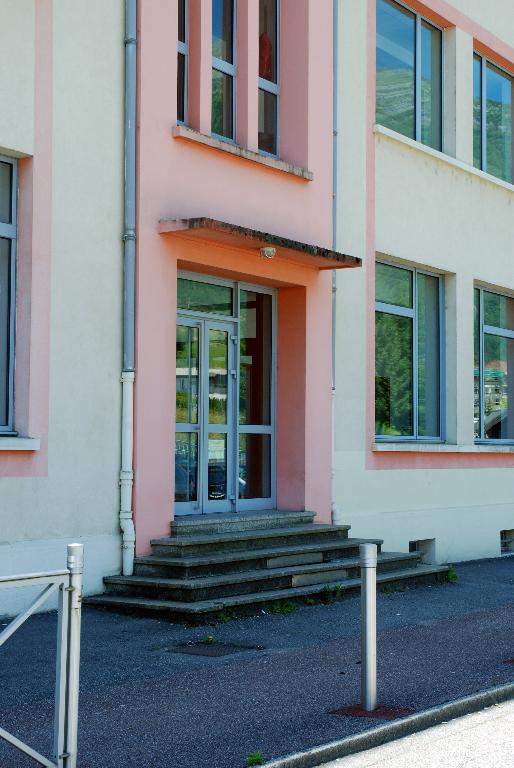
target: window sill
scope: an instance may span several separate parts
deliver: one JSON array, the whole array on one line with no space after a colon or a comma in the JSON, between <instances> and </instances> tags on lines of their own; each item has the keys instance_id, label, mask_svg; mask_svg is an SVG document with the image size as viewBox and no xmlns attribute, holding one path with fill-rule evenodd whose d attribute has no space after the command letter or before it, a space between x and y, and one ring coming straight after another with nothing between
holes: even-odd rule
<instances>
[{"instance_id":1,"label":"window sill","mask_svg":"<svg viewBox=\"0 0 514 768\"><path fill-rule=\"evenodd\" d=\"M403 144L408 147L452 166L504 189L510 192L514 192L514 185L499 178L476 168L475 167L442 152L434 149L383 126L379 125L374 125L374 133L379 136L383 136Z\"/></svg>"},{"instance_id":2,"label":"window sill","mask_svg":"<svg viewBox=\"0 0 514 768\"><path fill-rule=\"evenodd\" d=\"M21 437L2 437L0 434L0 451L39 451L41 442L39 438Z\"/></svg>"},{"instance_id":3,"label":"window sill","mask_svg":"<svg viewBox=\"0 0 514 768\"><path fill-rule=\"evenodd\" d=\"M372 448L373 452L380 452L393 453L397 452L420 453L433 453L472 454L491 453L514 454L514 445L499 444L493 445L476 444L474 445L460 445L444 443L397 442L391 442L386 441L373 443Z\"/></svg>"},{"instance_id":4,"label":"window sill","mask_svg":"<svg viewBox=\"0 0 514 768\"><path fill-rule=\"evenodd\" d=\"M175 139L184 139L216 150L225 152L232 155L270 168L296 177L308 181L313 181L314 176L311 171L295 166L269 155L257 153L244 148L236 144L217 138L203 134L182 124L178 124L172 127L172 134Z\"/></svg>"}]
</instances>

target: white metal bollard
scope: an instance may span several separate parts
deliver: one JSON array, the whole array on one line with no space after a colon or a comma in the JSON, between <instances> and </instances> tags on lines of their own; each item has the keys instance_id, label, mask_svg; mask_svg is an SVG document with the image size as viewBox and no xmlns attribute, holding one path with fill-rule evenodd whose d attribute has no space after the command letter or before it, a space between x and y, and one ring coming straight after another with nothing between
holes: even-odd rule
<instances>
[{"instance_id":1,"label":"white metal bollard","mask_svg":"<svg viewBox=\"0 0 514 768\"><path fill-rule=\"evenodd\" d=\"M67 566L70 573L70 589L68 652L67 716L66 721L66 749L65 768L76 768L77 764L78 699L79 695L80 638L82 589L84 561L83 544L68 544L67 551Z\"/></svg>"},{"instance_id":2,"label":"white metal bollard","mask_svg":"<svg viewBox=\"0 0 514 768\"><path fill-rule=\"evenodd\" d=\"M366 543L359 546L361 573L361 708L366 711L374 711L377 707L377 661L376 638L376 584L377 550L376 544Z\"/></svg>"}]
</instances>

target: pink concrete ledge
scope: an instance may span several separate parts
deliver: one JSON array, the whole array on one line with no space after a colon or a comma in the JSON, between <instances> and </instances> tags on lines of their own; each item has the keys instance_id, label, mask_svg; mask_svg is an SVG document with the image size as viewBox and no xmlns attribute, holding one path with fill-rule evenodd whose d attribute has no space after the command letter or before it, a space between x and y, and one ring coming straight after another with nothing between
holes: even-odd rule
<instances>
[{"instance_id":1,"label":"pink concrete ledge","mask_svg":"<svg viewBox=\"0 0 514 768\"><path fill-rule=\"evenodd\" d=\"M159 233L164 235L169 234L175 234L208 241L248 250L257 251L261 248L273 248L277 257L282 256L291 260L321 269L332 269L361 267L361 259L322 247L308 244L269 233L265 233L245 227L235 225L205 217L183 219L164 219L159 222Z\"/></svg>"},{"instance_id":2,"label":"pink concrete ledge","mask_svg":"<svg viewBox=\"0 0 514 768\"><path fill-rule=\"evenodd\" d=\"M251 151L240 146L214 137L203 134L186 126L180 125L175 125L172 129L172 134L174 138L188 140L216 150L222 151L237 157L254 162L280 172L284 172L306 181L311 181L315 178L311 171L295 166L277 158Z\"/></svg>"}]
</instances>

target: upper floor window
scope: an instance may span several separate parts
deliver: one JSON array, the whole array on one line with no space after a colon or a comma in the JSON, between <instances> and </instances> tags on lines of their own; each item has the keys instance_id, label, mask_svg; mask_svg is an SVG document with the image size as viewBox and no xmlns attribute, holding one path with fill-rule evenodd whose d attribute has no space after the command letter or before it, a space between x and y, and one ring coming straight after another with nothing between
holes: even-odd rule
<instances>
[{"instance_id":1,"label":"upper floor window","mask_svg":"<svg viewBox=\"0 0 514 768\"><path fill-rule=\"evenodd\" d=\"M188 79L188 57L189 53L188 40L188 0L178 0L178 31L177 74L177 121L183 123L187 122L187 101Z\"/></svg>"},{"instance_id":2,"label":"upper floor window","mask_svg":"<svg viewBox=\"0 0 514 768\"><path fill-rule=\"evenodd\" d=\"M474 292L474 365L475 387L475 438L479 440L493 440L514 441L514 298L477 288Z\"/></svg>"},{"instance_id":3,"label":"upper floor window","mask_svg":"<svg viewBox=\"0 0 514 768\"><path fill-rule=\"evenodd\" d=\"M376 320L375 365L375 429L377 437L393 437L397 439L441 439L441 399L442 298L442 280L439 276L411 269L377 262L376 267Z\"/></svg>"},{"instance_id":4,"label":"upper floor window","mask_svg":"<svg viewBox=\"0 0 514 768\"><path fill-rule=\"evenodd\" d=\"M508 182L513 182L512 123L512 78L483 57L475 54L473 65L473 137L474 163L476 167Z\"/></svg>"},{"instance_id":5,"label":"upper floor window","mask_svg":"<svg viewBox=\"0 0 514 768\"><path fill-rule=\"evenodd\" d=\"M213 134L231 140L235 138L235 44L235 13L234 0L212 0L212 99L211 130Z\"/></svg>"},{"instance_id":6,"label":"upper floor window","mask_svg":"<svg viewBox=\"0 0 514 768\"><path fill-rule=\"evenodd\" d=\"M16 205L17 171L16 161L0 156L0 433L13 431L13 392L14 370L14 327L15 275L16 225Z\"/></svg>"},{"instance_id":7,"label":"upper floor window","mask_svg":"<svg viewBox=\"0 0 514 768\"><path fill-rule=\"evenodd\" d=\"M278 100L279 96L278 73L278 44L279 34L278 27L279 23L278 0L259 0L259 83L258 106L258 147L260 151L274 155L278 155Z\"/></svg>"},{"instance_id":8,"label":"upper floor window","mask_svg":"<svg viewBox=\"0 0 514 768\"><path fill-rule=\"evenodd\" d=\"M376 122L406 136L438 150L442 150L442 32L420 16L392 0L377 0L376 61Z\"/></svg>"}]
</instances>

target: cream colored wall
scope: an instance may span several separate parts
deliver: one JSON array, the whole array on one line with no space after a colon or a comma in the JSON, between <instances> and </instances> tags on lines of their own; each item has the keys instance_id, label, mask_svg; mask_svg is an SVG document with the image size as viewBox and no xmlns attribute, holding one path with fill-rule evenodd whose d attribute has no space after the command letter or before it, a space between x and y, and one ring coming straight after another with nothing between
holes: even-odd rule
<instances>
[{"instance_id":1,"label":"cream colored wall","mask_svg":"<svg viewBox=\"0 0 514 768\"><path fill-rule=\"evenodd\" d=\"M338 287L334 481L337 521L352 524L352 535L382 537L387 548L407 550L409 541L436 538L435 558L443 562L499 555L501 530L514 528L514 458L499 457L496 468L491 454L456 458L452 453L435 458L412 454L377 454L372 451L372 438L365 428L374 404L366 397L365 350L373 357L373 338L366 331L366 312L374 311L365 287L368 267L338 276ZM368 162L375 152L374 184L376 225L372 232L377 254L406 264L431 268L446 275L447 442L473 447L473 285L476 281L514 292L514 187L495 182L461 162L451 162L411 142L378 131L368 146ZM341 98L338 247L360 257L365 250L365 234L374 224L369 210L364 224L365 194L362 183L366 152L362 139L366 132L363 100L367 92L364 25L365 10L349 0L342 0L340 92ZM470 159L472 129L470 105L473 39L459 29L455 35L446 33L446 94L454 111L445 110L453 122L453 145L446 131L445 144L461 160ZM514 7L504 2L486 3L463 1L454 4L466 13L476 6L476 20L498 34L514 27ZM450 91L457 85L456 97Z\"/></svg>"},{"instance_id":2,"label":"cream colored wall","mask_svg":"<svg viewBox=\"0 0 514 768\"><path fill-rule=\"evenodd\" d=\"M514 46L514 4L509 0L489 0L485 3L484 0L452 0L451 5L463 14L469 17L503 41Z\"/></svg>"},{"instance_id":3,"label":"cream colored wall","mask_svg":"<svg viewBox=\"0 0 514 768\"><path fill-rule=\"evenodd\" d=\"M34 107L34 44L35 0L1 0L0 6L0 151L12 154L33 154Z\"/></svg>"},{"instance_id":4,"label":"cream colored wall","mask_svg":"<svg viewBox=\"0 0 514 768\"><path fill-rule=\"evenodd\" d=\"M0 478L0 575L17 563L26 570L63 565L63 542L82 538L86 543L86 583L89 591L101 591L101 576L119 569L120 543L118 531L121 338L123 190L123 3L106 3L102 0L54 0L53 162L52 215L50 406L48 476L39 478ZM4 604L0 593L0 615L13 607L12 601ZM30 67L25 75L30 82L32 75Z\"/></svg>"}]
</instances>

